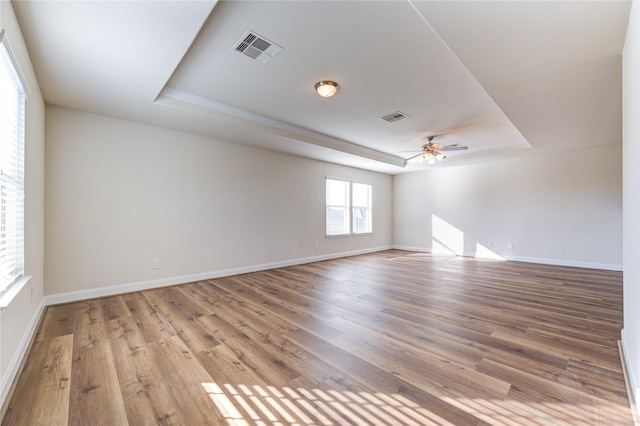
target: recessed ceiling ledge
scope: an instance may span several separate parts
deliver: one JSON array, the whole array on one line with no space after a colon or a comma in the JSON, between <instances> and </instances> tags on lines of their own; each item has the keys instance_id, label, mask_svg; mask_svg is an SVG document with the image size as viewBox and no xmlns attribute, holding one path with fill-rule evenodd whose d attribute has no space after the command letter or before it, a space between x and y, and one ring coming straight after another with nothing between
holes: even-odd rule
<instances>
[{"instance_id":1,"label":"recessed ceiling ledge","mask_svg":"<svg viewBox=\"0 0 640 426\"><path fill-rule=\"evenodd\" d=\"M169 87L165 87L156 99L155 103L193 113L219 119L233 121L254 127L270 133L358 156L398 167L404 168L406 164L405 159L397 156L360 145L287 123L269 117L254 113L187 92Z\"/></svg>"}]
</instances>

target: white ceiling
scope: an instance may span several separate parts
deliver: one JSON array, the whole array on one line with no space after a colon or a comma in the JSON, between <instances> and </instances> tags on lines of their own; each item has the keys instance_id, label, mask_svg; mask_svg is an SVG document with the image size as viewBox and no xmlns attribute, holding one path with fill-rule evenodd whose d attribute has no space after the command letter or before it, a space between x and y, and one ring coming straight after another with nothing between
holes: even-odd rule
<instances>
[{"instance_id":1,"label":"white ceiling","mask_svg":"<svg viewBox=\"0 0 640 426\"><path fill-rule=\"evenodd\" d=\"M425 143L425 136L438 135L436 143L469 145L469 150L451 153L439 167L535 153L621 143L621 55L630 7L629 1L242 1L23 1L13 1L47 103L145 123L392 174L432 167L407 159ZM270 63L262 64L232 49L248 29L285 48ZM342 86L334 98L320 98L314 91L315 82L329 78ZM400 110L410 117L392 124L379 117Z\"/></svg>"}]
</instances>

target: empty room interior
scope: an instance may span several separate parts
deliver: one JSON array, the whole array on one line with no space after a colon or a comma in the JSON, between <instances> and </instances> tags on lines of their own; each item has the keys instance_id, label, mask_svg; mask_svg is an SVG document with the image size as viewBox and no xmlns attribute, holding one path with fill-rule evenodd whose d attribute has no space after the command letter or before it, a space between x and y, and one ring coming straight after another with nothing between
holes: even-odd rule
<instances>
[{"instance_id":1,"label":"empty room interior","mask_svg":"<svg viewBox=\"0 0 640 426\"><path fill-rule=\"evenodd\" d=\"M639 1L176 1L0 1L0 220L0 424L5 425L629 425L638 424L640 383L640 10Z\"/></svg>"}]
</instances>

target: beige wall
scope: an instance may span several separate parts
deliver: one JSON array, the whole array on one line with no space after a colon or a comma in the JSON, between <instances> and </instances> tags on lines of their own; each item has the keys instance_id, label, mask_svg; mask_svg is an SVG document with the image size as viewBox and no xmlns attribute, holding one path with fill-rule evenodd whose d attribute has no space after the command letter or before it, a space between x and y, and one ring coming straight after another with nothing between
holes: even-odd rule
<instances>
[{"instance_id":1,"label":"beige wall","mask_svg":"<svg viewBox=\"0 0 640 426\"><path fill-rule=\"evenodd\" d=\"M622 334L622 341L632 386L636 401L640 398L640 310L638 306L640 299L640 3L633 1L623 54L623 141L624 163L624 274L624 328Z\"/></svg>"},{"instance_id":2,"label":"beige wall","mask_svg":"<svg viewBox=\"0 0 640 426\"><path fill-rule=\"evenodd\" d=\"M4 311L0 312L0 404L4 399L16 372L21 356L29 342L30 334L35 326L42 307L43 289L44 239L44 103L11 3L7 1L0 1L0 24L5 30L11 47L30 92L26 105L25 168L25 273L32 278Z\"/></svg>"},{"instance_id":3,"label":"beige wall","mask_svg":"<svg viewBox=\"0 0 640 426\"><path fill-rule=\"evenodd\" d=\"M287 155L73 110L47 106L47 147L46 166L47 193L45 290L48 295L90 290L95 288L191 276L310 258L389 247L391 243L391 176ZM373 183L374 234L366 236L324 239L324 180L326 175ZM152 259L160 259L160 269L152 269Z\"/></svg>"},{"instance_id":4,"label":"beige wall","mask_svg":"<svg viewBox=\"0 0 640 426\"><path fill-rule=\"evenodd\" d=\"M395 176L393 189L394 195L394 245L429 250L443 244L458 254L475 255L479 244L504 258L537 262L620 269L622 262L622 241L621 146L615 145L609 147L543 155L535 155L525 158L479 164L470 166L433 169L420 173ZM514 243L513 249L508 248L508 243Z\"/></svg>"}]
</instances>

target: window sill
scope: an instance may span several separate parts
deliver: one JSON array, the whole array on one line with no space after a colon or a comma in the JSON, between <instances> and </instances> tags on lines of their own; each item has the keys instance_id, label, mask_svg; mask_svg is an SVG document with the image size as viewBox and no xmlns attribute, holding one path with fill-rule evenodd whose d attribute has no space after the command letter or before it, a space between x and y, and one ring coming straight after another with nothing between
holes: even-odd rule
<instances>
[{"instance_id":1,"label":"window sill","mask_svg":"<svg viewBox=\"0 0 640 426\"><path fill-rule=\"evenodd\" d=\"M335 235L325 235L326 240L327 239L338 238L344 238L349 237L352 235L350 234L337 234Z\"/></svg>"},{"instance_id":2,"label":"window sill","mask_svg":"<svg viewBox=\"0 0 640 426\"><path fill-rule=\"evenodd\" d=\"M369 236L373 235L373 232L370 232L366 233L351 233L347 234L329 235L325 235L326 240L327 239L336 238L357 237L364 236Z\"/></svg>"},{"instance_id":3,"label":"window sill","mask_svg":"<svg viewBox=\"0 0 640 426\"><path fill-rule=\"evenodd\" d=\"M0 296L0 316L3 312L9 305L18 293L22 290L29 280L30 280L31 276L22 276L12 283Z\"/></svg>"}]
</instances>

